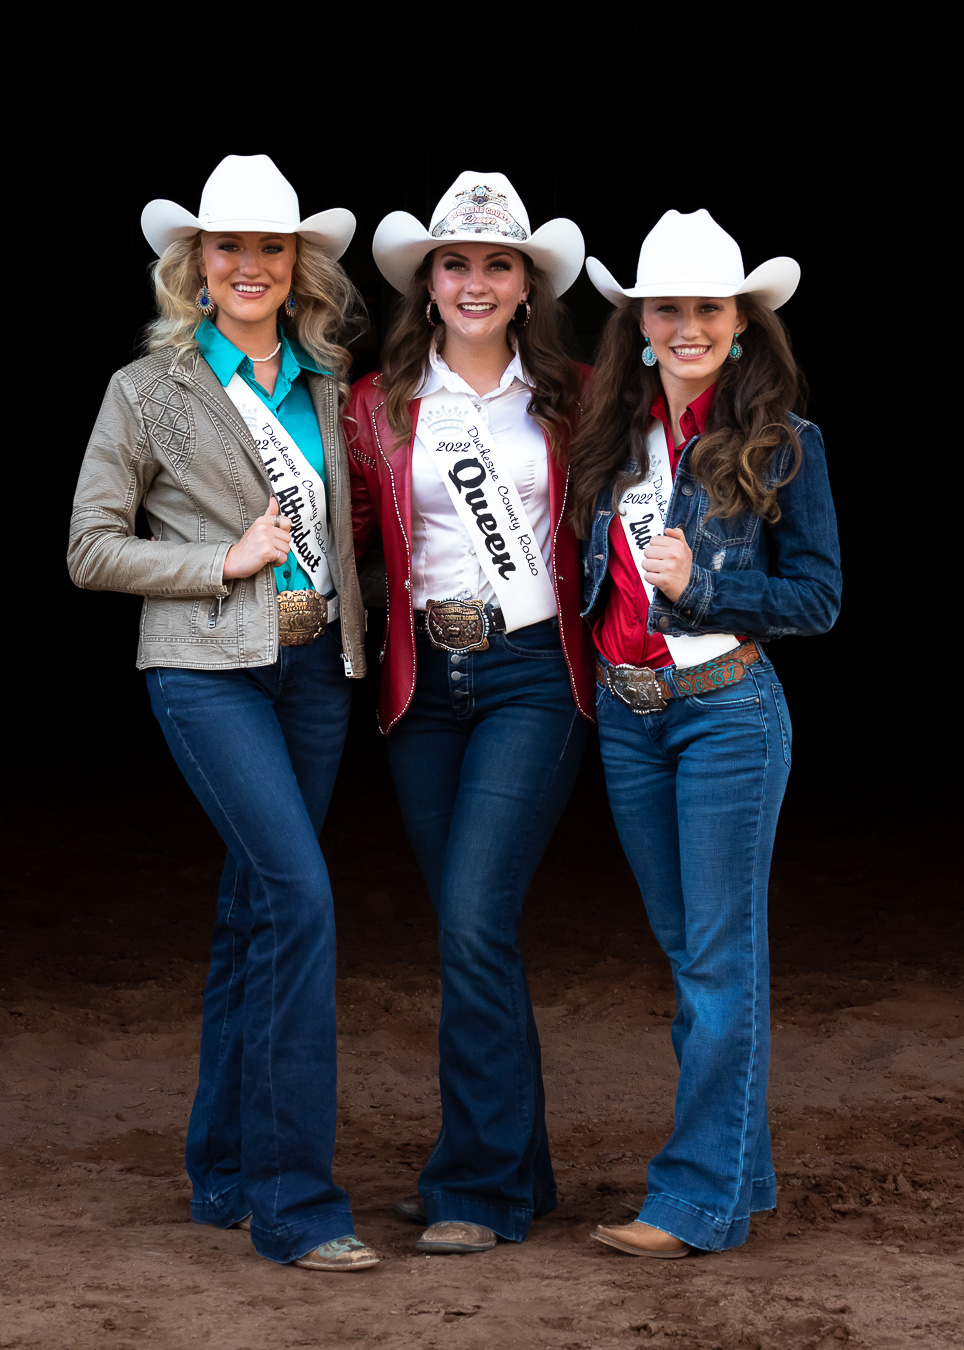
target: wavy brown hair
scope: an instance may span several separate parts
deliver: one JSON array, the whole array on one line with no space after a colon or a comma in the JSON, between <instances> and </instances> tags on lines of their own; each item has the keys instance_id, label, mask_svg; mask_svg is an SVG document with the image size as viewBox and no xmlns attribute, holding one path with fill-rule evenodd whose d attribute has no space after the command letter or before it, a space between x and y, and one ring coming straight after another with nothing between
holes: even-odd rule
<instances>
[{"instance_id":1,"label":"wavy brown hair","mask_svg":"<svg viewBox=\"0 0 964 1350\"><path fill-rule=\"evenodd\" d=\"M513 337L524 368L534 387L528 410L544 430L554 454L561 455L568 445L578 414L580 388L577 367L568 353L568 324L563 307L556 298L546 274L522 254L531 313L528 324L509 324L510 345ZM384 345L380 383L386 393L386 413L398 445L411 438L411 420L408 406L422 382L433 340L440 354L444 353L445 325L440 322L433 328L425 317L434 250L428 254L415 273L407 292L403 295Z\"/></svg>"},{"instance_id":2,"label":"wavy brown hair","mask_svg":"<svg viewBox=\"0 0 964 1350\"><path fill-rule=\"evenodd\" d=\"M694 448L690 468L710 494L709 516L732 517L749 510L772 524L781 518L776 492L798 472L802 457L799 438L789 414L803 397L803 381L782 319L749 295L735 300L748 325L739 339L744 352L738 363L728 359L720 369L706 430ZM644 341L640 331L641 299L616 309L606 323L588 395L588 404L570 450L572 474L572 522L579 537L588 537L597 495L612 482L614 505L626 487L644 478L649 466L646 438L652 404L662 390L658 365L648 369L641 362ZM789 443L795 455L791 471L779 482L770 481L768 472L776 447Z\"/></svg>"},{"instance_id":3,"label":"wavy brown hair","mask_svg":"<svg viewBox=\"0 0 964 1350\"><path fill-rule=\"evenodd\" d=\"M295 337L320 366L331 370L338 382L342 405L346 404L349 392L348 377L352 358L345 344L367 326L367 317L361 297L341 267L319 244L299 236L291 286L296 303L296 314L289 318L281 308L278 312L279 324L288 335ZM162 254L152 269L158 315L146 328L144 346L148 352L170 347L183 352L195 346L195 335L202 319L193 302L201 285L199 233L173 242Z\"/></svg>"}]
</instances>

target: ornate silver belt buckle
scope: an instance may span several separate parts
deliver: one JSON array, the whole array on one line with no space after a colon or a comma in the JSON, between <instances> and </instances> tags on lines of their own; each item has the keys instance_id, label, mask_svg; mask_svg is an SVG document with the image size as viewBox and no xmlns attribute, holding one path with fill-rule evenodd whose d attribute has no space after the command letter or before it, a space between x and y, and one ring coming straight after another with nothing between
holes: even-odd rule
<instances>
[{"instance_id":1,"label":"ornate silver belt buckle","mask_svg":"<svg viewBox=\"0 0 964 1350\"><path fill-rule=\"evenodd\" d=\"M313 589L278 592L279 626L279 641L282 646L301 646L310 644L323 634L327 626L328 610L328 600Z\"/></svg>"},{"instance_id":2,"label":"ornate silver belt buckle","mask_svg":"<svg viewBox=\"0 0 964 1350\"><path fill-rule=\"evenodd\" d=\"M439 601L429 599L426 603L426 628L431 644L437 649L452 653L489 650L488 638L489 624L483 601L476 599L450 599Z\"/></svg>"},{"instance_id":3,"label":"ornate silver belt buckle","mask_svg":"<svg viewBox=\"0 0 964 1350\"><path fill-rule=\"evenodd\" d=\"M608 689L636 714L643 715L653 712L666 710L667 704L660 691L654 671L648 667L637 667L629 665L608 665L606 669L606 680Z\"/></svg>"}]
</instances>

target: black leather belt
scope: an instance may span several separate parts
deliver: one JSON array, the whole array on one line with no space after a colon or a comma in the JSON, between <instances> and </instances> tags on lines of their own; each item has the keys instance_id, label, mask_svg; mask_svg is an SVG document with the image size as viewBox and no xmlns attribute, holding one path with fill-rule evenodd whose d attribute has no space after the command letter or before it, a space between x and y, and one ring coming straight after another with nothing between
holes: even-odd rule
<instances>
[{"instance_id":1,"label":"black leather belt","mask_svg":"<svg viewBox=\"0 0 964 1350\"><path fill-rule=\"evenodd\" d=\"M425 632L436 649L454 653L488 650L488 634L506 631L505 618L501 608L487 604L478 599L450 599L439 601L429 599L426 603L426 611L415 611L415 632Z\"/></svg>"}]
</instances>

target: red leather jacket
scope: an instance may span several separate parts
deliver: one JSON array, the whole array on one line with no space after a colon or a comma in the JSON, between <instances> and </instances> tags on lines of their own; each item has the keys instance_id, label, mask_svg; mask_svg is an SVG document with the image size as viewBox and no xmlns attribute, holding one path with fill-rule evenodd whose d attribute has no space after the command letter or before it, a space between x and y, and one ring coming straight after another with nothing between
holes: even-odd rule
<instances>
[{"instance_id":1,"label":"red leather jacket","mask_svg":"<svg viewBox=\"0 0 964 1350\"><path fill-rule=\"evenodd\" d=\"M388 424L378 375L366 376L354 385L345 429L351 481L352 513L356 558L363 558L374 533L380 533L385 554L388 590L387 620L381 655L383 666L379 704L379 725L386 736L410 706L416 685L416 657L411 565L412 453L420 400L410 403L412 433L408 443L391 452L396 439ZM580 616L580 551L578 541L564 518L568 484L568 472L551 453L548 460L552 546L551 567L560 623L560 633L578 711L589 720L594 720L595 676L589 630Z\"/></svg>"}]
</instances>

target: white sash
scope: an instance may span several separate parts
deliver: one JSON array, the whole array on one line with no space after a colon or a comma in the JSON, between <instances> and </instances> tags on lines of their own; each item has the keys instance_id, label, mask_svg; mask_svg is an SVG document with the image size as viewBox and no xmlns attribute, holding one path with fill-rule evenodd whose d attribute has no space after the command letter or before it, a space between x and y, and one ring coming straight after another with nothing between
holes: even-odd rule
<instances>
[{"instance_id":1,"label":"white sash","mask_svg":"<svg viewBox=\"0 0 964 1350\"><path fill-rule=\"evenodd\" d=\"M321 595L329 595L333 587L327 556L327 503L324 483L280 421L236 372L224 390L238 410L252 435L281 511L291 522L291 543L298 562Z\"/></svg>"},{"instance_id":2,"label":"white sash","mask_svg":"<svg viewBox=\"0 0 964 1350\"><path fill-rule=\"evenodd\" d=\"M440 390L421 399L416 436L429 453L465 529L476 545L476 557L505 615L506 631L513 631L553 616L558 609L549 573L517 488L483 417L466 394Z\"/></svg>"},{"instance_id":3,"label":"white sash","mask_svg":"<svg viewBox=\"0 0 964 1350\"><path fill-rule=\"evenodd\" d=\"M649 456L649 472L644 480L625 489L618 504L619 517L649 603L653 603L654 587L642 577L646 565L642 552L656 535L664 533L673 480L663 424L655 418L646 440ZM739 639L731 634L708 634L675 636L663 635L672 660L677 667L684 669L715 658L739 645Z\"/></svg>"}]
</instances>

